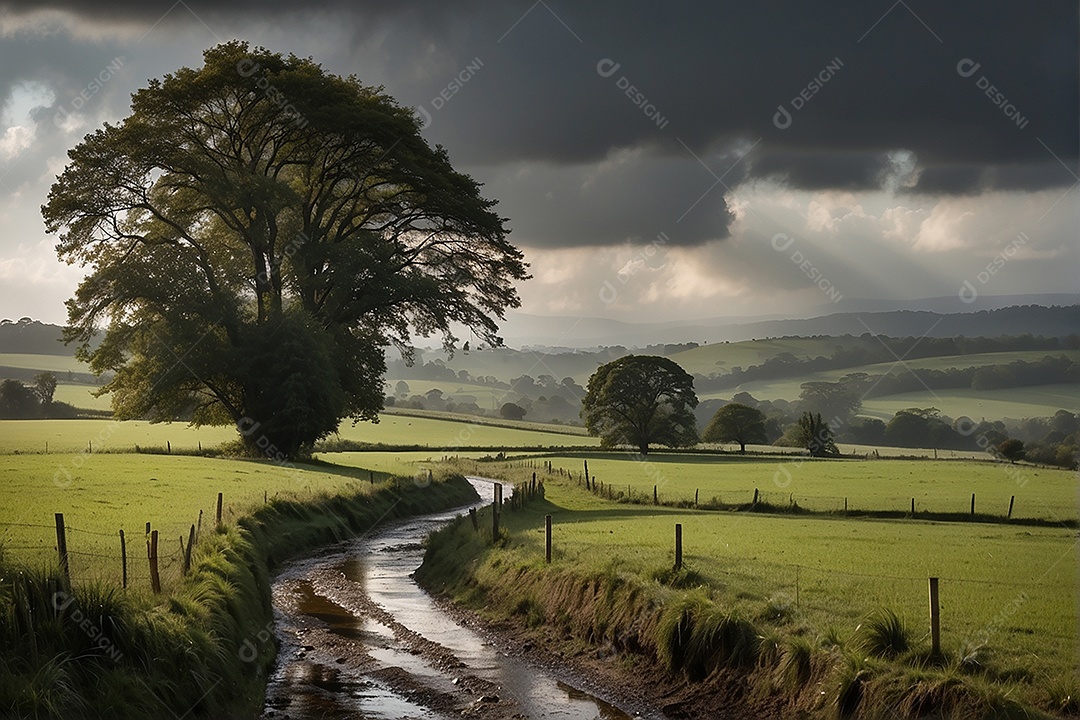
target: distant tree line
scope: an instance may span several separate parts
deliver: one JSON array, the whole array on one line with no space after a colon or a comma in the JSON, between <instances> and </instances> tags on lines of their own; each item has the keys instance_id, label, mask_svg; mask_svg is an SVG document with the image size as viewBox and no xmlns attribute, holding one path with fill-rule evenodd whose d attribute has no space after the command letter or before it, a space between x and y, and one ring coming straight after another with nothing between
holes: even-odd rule
<instances>
[{"instance_id":1,"label":"distant tree line","mask_svg":"<svg viewBox=\"0 0 1080 720\"><path fill-rule=\"evenodd\" d=\"M69 404L53 400L57 382L56 378L51 372L42 372L35 375L34 385L27 385L17 380L9 378L0 382L0 419L73 418L77 417L77 410Z\"/></svg>"},{"instance_id":2,"label":"distant tree line","mask_svg":"<svg viewBox=\"0 0 1080 720\"><path fill-rule=\"evenodd\" d=\"M481 399L466 392L454 392L451 385L446 386L454 393L450 397L443 388L433 388L424 394L412 393L407 380L399 380L393 388L394 394L387 397L384 402L387 406L453 412L483 416L580 425L581 398L585 396L585 389L569 376L559 381L550 375L544 374L534 378L528 375L520 375L509 382L480 383L463 380L460 375L444 379L476 385L481 384L504 390L491 407L480 407ZM438 367L442 364L437 360L425 365Z\"/></svg>"}]
</instances>

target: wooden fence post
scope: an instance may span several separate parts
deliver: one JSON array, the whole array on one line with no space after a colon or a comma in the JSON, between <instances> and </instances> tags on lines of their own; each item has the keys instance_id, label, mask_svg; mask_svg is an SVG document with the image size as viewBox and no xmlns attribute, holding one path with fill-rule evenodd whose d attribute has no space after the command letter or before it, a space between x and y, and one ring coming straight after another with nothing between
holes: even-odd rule
<instances>
[{"instance_id":1,"label":"wooden fence post","mask_svg":"<svg viewBox=\"0 0 1080 720\"><path fill-rule=\"evenodd\" d=\"M682 523L675 523L675 564L674 569L677 571L682 568Z\"/></svg>"},{"instance_id":2,"label":"wooden fence post","mask_svg":"<svg viewBox=\"0 0 1080 720\"><path fill-rule=\"evenodd\" d=\"M1007 518L1011 519L1015 499L1015 495L1011 496L1009 506Z\"/></svg>"},{"instance_id":3,"label":"wooden fence post","mask_svg":"<svg viewBox=\"0 0 1080 720\"><path fill-rule=\"evenodd\" d=\"M497 541L499 537L499 518L502 502L502 491L503 487L501 483L494 483L494 489L493 512L493 542Z\"/></svg>"},{"instance_id":4,"label":"wooden fence post","mask_svg":"<svg viewBox=\"0 0 1080 720\"><path fill-rule=\"evenodd\" d=\"M220 529L222 522L222 515L223 493L219 492L217 495L216 514L216 526Z\"/></svg>"},{"instance_id":5,"label":"wooden fence post","mask_svg":"<svg viewBox=\"0 0 1080 720\"><path fill-rule=\"evenodd\" d=\"M654 496L653 500L655 505L659 504L658 503L658 498L657 485L654 484Z\"/></svg>"},{"instance_id":6,"label":"wooden fence post","mask_svg":"<svg viewBox=\"0 0 1080 720\"><path fill-rule=\"evenodd\" d=\"M695 489L695 496L694 505L696 509L698 507L699 489Z\"/></svg>"},{"instance_id":7,"label":"wooden fence post","mask_svg":"<svg viewBox=\"0 0 1080 720\"><path fill-rule=\"evenodd\" d=\"M974 492L971 498L971 502L970 513L973 517L975 514L975 499L976 497Z\"/></svg>"},{"instance_id":8,"label":"wooden fence post","mask_svg":"<svg viewBox=\"0 0 1080 720\"><path fill-rule=\"evenodd\" d=\"M931 629L932 655L940 655L940 626L938 577L929 577L929 602Z\"/></svg>"},{"instance_id":9,"label":"wooden fence post","mask_svg":"<svg viewBox=\"0 0 1080 720\"><path fill-rule=\"evenodd\" d=\"M122 561L122 585L124 589L126 589L128 580L127 569L126 543L124 530L120 528L119 533Z\"/></svg>"},{"instance_id":10,"label":"wooden fence post","mask_svg":"<svg viewBox=\"0 0 1080 720\"><path fill-rule=\"evenodd\" d=\"M470 508L469 513L474 529L474 531L478 531L479 527L477 514L475 508Z\"/></svg>"},{"instance_id":11,"label":"wooden fence post","mask_svg":"<svg viewBox=\"0 0 1080 720\"><path fill-rule=\"evenodd\" d=\"M183 572L185 576L189 573L191 566L191 562L192 548L195 542L195 527L193 523L190 529L188 542L184 557L184 565Z\"/></svg>"},{"instance_id":12,"label":"wooden fence post","mask_svg":"<svg viewBox=\"0 0 1080 720\"><path fill-rule=\"evenodd\" d=\"M152 590L155 594L159 594L161 590L158 562L158 530L152 530L150 537L150 546L149 565Z\"/></svg>"},{"instance_id":13,"label":"wooden fence post","mask_svg":"<svg viewBox=\"0 0 1080 720\"><path fill-rule=\"evenodd\" d=\"M68 554L66 540L66 531L63 513L55 513L55 519L57 542L57 546L60 568L64 576L66 584L70 587L70 572Z\"/></svg>"},{"instance_id":14,"label":"wooden fence post","mask_svg":"<svg viewBox=\"0 0 1080 720\"><path fill-rule=\"evenodd\" d=\"M910 509L911 515L913 515L914 517L915 511L915 498L911 498L911 511Z\"/></svg>"},{"instance_id":15,"label":"wooden fence post","mask_svg":"<svg viewBox=\"0 0 1080 720\"><path fill-rule=\"evenodd\" d=\"M196 534L196 541L197 543L201 533L201 525L203 513L203 509L200 509L197 523Z\"/></svg>"},{"instance_id":16,"label":"wooden fence post","mask_svg":"<svg viewBox=\"0 0 1080 720\"><path fill-rule=\"evenodd\" d=\"M552 515L549 514L545 515L546 539L546 562L550 565L552 556Z\"/></svg>"},{"instance_id":17,"label":"wooden fence post","mask_svg":"<svg viewBox=\"0 0 1080 720\"><path fill-rule=\"evenodd\" d=\"M755 506L758 504L759 496L759 490L755 487L752 505Z\"/></svg>"}]
</instances>

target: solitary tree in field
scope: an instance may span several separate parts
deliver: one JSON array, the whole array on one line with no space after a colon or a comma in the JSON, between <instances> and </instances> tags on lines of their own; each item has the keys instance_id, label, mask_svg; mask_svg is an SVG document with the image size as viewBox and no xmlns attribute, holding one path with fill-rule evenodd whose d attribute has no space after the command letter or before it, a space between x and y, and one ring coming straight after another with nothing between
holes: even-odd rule
<instances>
[{"instance_id":1,"label":"solitary tree in field","mask_svg":"<svg viewBox=\"0 0 1080 720\"><path fill-rule=\"evenodd\" d=\"M590 378L582 405L581 415L590 434L599 436L604 447L626 444L636 447L642 455L648 454L650 444L661 444L670 447L693 446L697 441L696 423L692 410L698 403L691 376L672 360L662 357L629 355L600 366Z\"/></svg>"},{"instance_id":2,"label":"solitary tree in field","mask_svg":"<svg viewBox=\"0 0 1080 720\"><path fill-rule=\"evenodd\" d=\"M806 448L812 456L818 457L839 455L839 451L836 445L832 428L822 418L820 413L816 414L804 411L798 422L797 429L797 439L801 446Z\"/></svg>"},{"instance_id":3,"label":"solitary tree in field","mask_svg":"<svg viewBox=\"0 0 1080 720\"><path fill-rule=\"evenodd\" d=\"M720 443L733 442L739 443L741 453L745 453L745 446L749 443L767 443L768 439L765 426L765 415L759 410L740 403L729 403L718 410L705 429L702 435L703 441Z\"/></svg>"},{"instance_id":4,"label":"solitary tree in field","mask_svg":"<svg viewBox=\"0 0 1080 720\"><path fill-rule=\"evenodd\" d=\"M500 409L500 416L506 419L517 420L522 420L527 413L526 409L514 403L507 402L503 404Z\"/></svg>"},{"instance_id":5,"label":"solitary tree in field","mask_svg":"<svg viewBox=\"0 0 1080 720\"><path fill-rule=\"evenodd\" d=\"M47 371L38 373L34 376L34 389L38 396L42 405L46 408L52 405L55 391L57 386L57 379L53 373Z\"/></svg>"},{"instance_id":6,"label":"solitary tree in field","mask_svg":"<svg viewBox=\"0 0 1080 720\"><path fill-rule=\"evenodd\" d=\"M468 327L492 344L505 309L520 305L513 281L528 277L522 254L506 240L507 229L473 179L452 169L445 151L424 142L415 116L377 88L327 73L314 61L278 55L234 41L207 50L202 69L180 69L134 94L129 118L98 130L73 149L42 210L48 231L61 234L57 249L62 260L91 267L69 304L69 340L81 343L76 353L97 372L116 372L104 391L112 394L116 416L160 421L189 416L195 424L236 424L252 449L289 458L335 429L343 418L375 421L383 401L384 347L395 345L408 355L410 334L441 334L448 349L456 345L452 324ZM88 346L96 326L108 326L99 348Z\"/></svg>"},{"instance_id":7,"label":"solitary tree in field","mask_svg":"<svg viewBox=\"0 0 1080 720\"><path fill-rule=\"evenodd\" d=\"M1025 447L1023 441L1015 438L1011 438L1003 441L996 446L997 454L1013 463L1025 458Z\"/></svg>"}]
</instances>

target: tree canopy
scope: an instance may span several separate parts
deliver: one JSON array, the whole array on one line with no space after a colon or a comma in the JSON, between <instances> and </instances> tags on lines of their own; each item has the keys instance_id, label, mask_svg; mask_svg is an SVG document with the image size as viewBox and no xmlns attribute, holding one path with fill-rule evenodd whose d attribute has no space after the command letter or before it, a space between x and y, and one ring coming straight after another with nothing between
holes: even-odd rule
<instances>
[{"instance_id":1,"label":"tree canopy","mask_svg":"<svg viewBox=\"0 0 1080 720\"><path fill-rule=\"evenodd\" d=\"M768 442L765 424L766 417L760 410L743 404L732 402L720 408L706 427L701 438L707 442L737 442L740 446L740 452L745 453L746 444L751 443L763 444Z\"/></svg>"},{"instance_id":2,"label":"tree canopy","mask_svg":"<svg viewBox=\"0 0 1080 720\"><path fill-rule=\"evenodd\" d=\"M820 413L804 412L800 417L796 427L796 434L797 440L801 446L806 448L813 457L834 456L839 455L839 450L836 445L833 431L831 426L823 420Z\"/></svg>"},{"instance_id":3,"label":"tree canopy","mask_svg":"<svg viewBox=\"0 0 1080 720\"><path fill-rule=\"evenodd\" d=\"M452 169L445 149L426 144L415 116L378 88L327 73L312 60L276 54L235 41L206 50L202 69L180 69L134 94L129 118L91 133L69 153L70 162L53 186L42 212L49 232L59 233L58 257L91 268L68 304L68 341L79 342L78 354L97 372L116 372L103 391L111 393L117 417L164 421L184 417L198 424L236 424L250 446L289 458L336 428L342 418L378 421L387 346L395 345L408 356L411 334L439 335L451 351L457 342L450 328L457 323L497 346L497 319L520 302L513 283L528 277L522 253L508 242L504 223L473 179ZM99 348L90 348L91 335L100 324L108 327Z\"/></svg>"},{"instance_id":4,"label":"tree canopy","mask_svg":"<svg viewBox=\"0 0 1080 720\"><path fill-rule=\"evenodd\" d=\"M600 437L602 445L609 447L625 444L634 446L643 455L648 454L650 444L661 444L670 447L693 446L697 441L696 423L692 410L699 403L693 388L693 378L675 362L664 357L628 355L600 366L589 379L581 413L586 429L592 434Z\"/></svg>"}]
</instances>

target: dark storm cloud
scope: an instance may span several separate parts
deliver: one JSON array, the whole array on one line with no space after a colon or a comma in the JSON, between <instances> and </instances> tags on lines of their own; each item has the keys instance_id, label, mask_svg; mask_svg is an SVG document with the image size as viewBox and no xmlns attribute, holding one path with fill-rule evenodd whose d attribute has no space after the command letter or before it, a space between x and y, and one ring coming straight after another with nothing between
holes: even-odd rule
<instances>
[{"instance_id":1,"label":"dark storm cloud","mask_svg":"<svg viewBox=\"0 0 1080 720\"><path fill-rule=\"evenodd\" d=\"M108 0L87 7L82 3L0 2L14 15L50 7L67 10L88 23L138 22L163 28L201 23L224 38L245 35L245 26L296 26L297 45L336 72L357 72L365 81L384 84L404 104L418 106L432 121L424 133L492 184L517 219L540 212L527 201L538 196L549 198L547 223L520 222L525 238L544 244L608 244L677 226L685 243L726 237L729 220L723 191L748 178L776 178L795 188L860 190L888 187L894 152L911 152L916 170L904 192L963 195L993 190L1029 190L1072 185L1077 163L1077 7L1069 4L1044 5L873 1L864 3L570 3L565 0L441 3L330 2L316 3L190 0L155 3ZM352 36L351 47L332 46L297 18L320 18ZM637 162L607 170L605 188L590 187L583 178L614 156L637 151ZM515 180L513 170L539 161L541 176ZM565 234L551 216L565 217ZM705 196L685 217L686 205ZM547 226L546 238L530 229Z\"/></svg>"}]
</instances>

